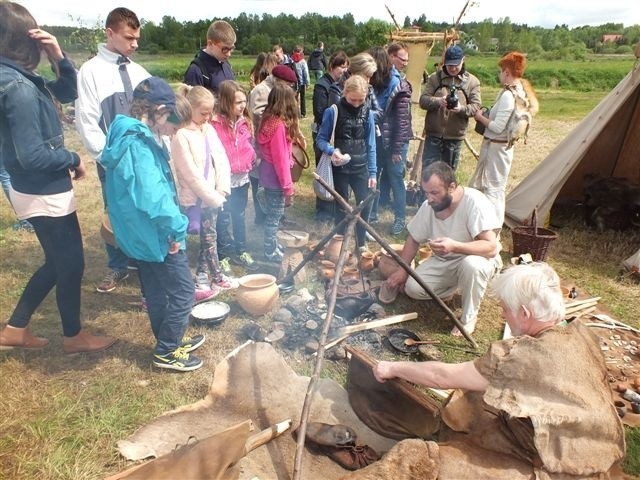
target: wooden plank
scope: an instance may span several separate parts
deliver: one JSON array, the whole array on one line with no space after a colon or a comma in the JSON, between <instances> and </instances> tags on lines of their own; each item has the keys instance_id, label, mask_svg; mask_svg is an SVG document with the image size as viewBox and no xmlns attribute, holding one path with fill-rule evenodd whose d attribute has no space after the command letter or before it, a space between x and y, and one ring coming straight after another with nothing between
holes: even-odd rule
<instances>
[{"instance_id":1,"label":"wooden plank","mask_svg":"<svg viewBox=\"0 0 640 480\"><path fill-rule=\"evenodd\" d=\"M368 330L380 327L403 322L415 319L418 317L417 312L412 312L405 314L397 315L367 322L361 322L343 327L338 330L338 336L349 335L361 331Z\"/></svg>"}]
</instances>

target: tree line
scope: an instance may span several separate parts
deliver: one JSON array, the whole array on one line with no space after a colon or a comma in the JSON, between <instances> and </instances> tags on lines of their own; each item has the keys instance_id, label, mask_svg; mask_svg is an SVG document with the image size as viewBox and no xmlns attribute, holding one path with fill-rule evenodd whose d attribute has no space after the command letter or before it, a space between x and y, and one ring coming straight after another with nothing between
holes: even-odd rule
<instances>
[{"instance_id":1,"label":"tree line","mask_svg":"<svg viewBox=\"0 0 640 480\"><path fill-rule=\"evenodd\" d=\"M469 51L501 53L517 49L535 57L551 59L580 59L591 53L630 53L635 44L640 42L640 25L625 27L621 24L607 23L597 26L586 26L570 28L566 25L558 25L553 28L531 27L525 24L513 24L507 16L495 21L489 18L479 22L462 23L457 27L462 45L467 47ZM324 42L326 52L331 52L341 48L351 55L375 45L382 45L388 42L390 33L397 28L393 23L373 18L365 22L355 22L352 14L325 17L315 13L308 13L300 17L282 13L278 15L242 13L234 18L223 18L235 28L237 35L237 52L247 55L255 55L263 51L270 51L273 44L281 44L288 53L297 45L303 45L308 54L320 40ZM182 53L195 52L206 44L206 31L213 19L179 22L172 16L164 16L160 23L142 20L140 51L152 54L163 53ZM97 43L103 40L103 26L100 22L94 25L87 25L80 19L75 19L77 26L47 26L64 48L70 51L86 50L95 54ZM405 17L402 28L428 32L443 32L452 26L446 23L428 21L426 14L414 19ZM614 34L622 36L613 42L603 42L603 36L607 34ZM432 53L438 54L442 44L437 43Z\"/></svg>"}]
</instances>

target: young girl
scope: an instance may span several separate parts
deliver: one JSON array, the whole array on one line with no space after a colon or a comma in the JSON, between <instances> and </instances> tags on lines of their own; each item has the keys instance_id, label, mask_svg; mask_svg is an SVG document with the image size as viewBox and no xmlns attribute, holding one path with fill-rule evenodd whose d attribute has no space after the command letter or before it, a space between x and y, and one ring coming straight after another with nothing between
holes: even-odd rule
<instances>
[{"instance_id":1,"label":"young girl","mask_svg":"<svg viewBox=\"0 0 640 480\"><path fill-rule=\"evenodd\" d=\"M299 129L298 116L298 107L293 88L281 82L275 82L273 89L269 93L267 105L263 113L257 136L257 140L262 161L259 168L259 176L260 184L264 189L265 195L263 209L266 214L264 236L264 251L265 257L269 262L280 263L283 257L283 251L277 246L276 235L280 220L284 213L284 208L292 205L294 191L291 177L292 157L292 144L294 139L304 147L305 141Z\"/></svg>"},{"instance_id":2,"label":"young girl","mask_svg":"<svg viewBox=\"0 0 640 480\"><path fill-rule=\"evenodd\" d=\"M230 177L229 162L225 151L214 129L209 123L214 107L214 98L210 91L201 86L192 87L183 84L178 90L178 97L184 96L190 108L190 115L181 114L182 125L171 141L171 153L177 177L179 199L181 206L185 211L189 209L200 209L200 246L196 270L196 285L198 289L205 290L211 289L216 294L225 289L234 288L236 282L222 273L218 259L216 240L216 221L219 209L223 204L230 192Z\"/></svg>"},{"instance_id":3,"label":"young girl","mask_svg":"<svg viewBox=\"0 0 640 480\"><path fill-rule=\"evenodd\" d=\"M243 267L249 271L255 271L258 267L246 249L245 211L247 206L249 185L249 173L256 159L256 155L253 145L253 129L252 122L247 109L247 98L246 91L237 81L227 80L220 84L218 94L217 113L213 118L212 123L225 150L230 163L231 181L231 191L226 208L230 212L233 232L233 245L234 253L231 258L234 263Z\"/></svg>"},{"instance_id":4,"label":"young girl","mask_svg":"<svg viewBox=\"0 0 640 480\"><path fill-rule=\"evenodd\" d=\"M376 150L374 114L366 102L369 84L361 75L353 75L344 82L343 96L337 104L337 118L334 137L334 146L329 143L334 123L334 109L326 108L316 141L318 148L335 159L336 163L343 163L345 154L350 154L351 160L341 166L333 166L334 189L345 199L349 199L349 189L353 190L357 204L364 200L371 189L376 189ZM358 249L365 250L365 230L359 223L356 227ZM345 217L345 211L341 208L336 208L334 220L336 225ZM362 218L368 218L371 203L362 212ZM344 233L344 227L340 233Z\"/></svg>"}]
</instances>

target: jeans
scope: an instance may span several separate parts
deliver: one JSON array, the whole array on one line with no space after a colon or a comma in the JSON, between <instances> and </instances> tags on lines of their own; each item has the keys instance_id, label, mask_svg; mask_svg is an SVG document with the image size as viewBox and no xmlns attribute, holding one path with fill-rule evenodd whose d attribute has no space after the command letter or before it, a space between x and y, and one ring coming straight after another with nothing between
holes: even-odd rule
<instances>
[{"instance_id":1,"label":"jeans","mask_svg":"<svg viewBox=\"0 0 640 480\"><path fill-rule=\"evenodd\" d=\"M0 167L0 183L6 197L11 205L10 195L10 191L11 185L10 176L6 169ZM14 225L14 229L18 228L27 229L33 228L28 220L20 220Z\"/></svg>"},{"instance_id":2,"label":"jeans","mask_svg":"<svg viewBox=\"0 0 640 480\"><path fill-rule=\"evenodd\" d=\"M369 175L366 164L355 168L353 168L348 164L342 167L333 167L333 172L334 188L344 199L348 201L350 187L353 191L357 205L366 198L369 193L368 182ZM366 232L363 226L358 222L356 226L356 243L359 248L365 245L365 236ZM335 210L334 221L336 225L343 220L346 215L345 210L337 205ZM361 213L361 216L364 220L369 218L371 204L370 202ZM344 234L346 226L344 226L336 233Z\"/></svg>"},{"instance_id":3,"label":"jeans","mask_svg":"<svg viewBox=\"0 0 640 480\"><path fill-rule=\"evenodd\" d=\"M180 344L186 330L194 300L194 284L189 267L187 255L183 249L175 254L169 254L165 257L164 262L152 262L138 261L138 266L146 297L148 314L154 336L156 339L155 354L164 355L174 351Z\"/></svg>"},{"instance_id":4,"label":"jeans","mask_svg":"<svg viewBox=\"0 0 640 480\"><path fill-rule=\"evenodd\" d=\"M226 204L218 210L216 222L217 242L217 250L220 260L228 255L229 248L233 245L234 239L230 236L229 230L231 223L231 218Z\"/></svg>"},{"instance_id":5,"label":"jeans","mask_svg":"<svg viewBox=\"0 0 640 480\"><path fill-rule=\"evenodd\" d=\"M401 160L397 163L393 162L389 154L385 160L385 165L384 169L390 190L393 196L392 206L394 215L396 221L404 221L406 217L406 187L404 182L406 162L408 150L408 144L404 144L401 154Z\"/></svg>"},{"instance_id":6,"label":"jeans","mask_svg":"<svg viewBox=\"0 0 640 480\"><path fill-rule=\"evenodd\" d=\"M284 194L282 190L264 188L265 199L263 207L266 217L264 227L264 250L265 254L271 254L276 250L277 244L277 240L276 236L278 229L280 220L284 214Z\"/></svg>"},{"instance_id":7,"label":"jeans","mask_svg":"<svg viewBox=\"0 0 640 480\"><path fill-rule=\"evenodd\" d=\"M386 156L385 149L383 145L382 137L378 136L376 139L376 155L377 177L376 176L377 184L377 189L379 192L381 188L382 178L386 176L385 168L386 164ZM379 217L378 213L380 198L382 197L379 195L373 199L368 216L364 218L370 221L377 221Z\"/></svg>"},{"instance_id":8,"label":"jeans","mask_svg":"<svg viewBox=\"0 0 640 480\"><path fill-rule=\"evenodd\" d=\"M233 233L234 247L234 252L239 255L246 251L246 234L245 213L248 201L248 196L249 182L239 187L231 188L231 193L226 204L226 208L230 214Z\"/></svg>"},{"instance_id":9,"label":"jeans","mask_svg":"<svg viewBox=\"0 0 640 480\"><path fill-rule=\"evenodd\" d=\"M430 164L439 161L443 161L456 170L460 159L461 151L463 140L453 139L446 139L429 135L425 141L422 159L422 165L423 169Z\"/></svg>"},{"instance_id":10,"label":"jeans","mask_svg":"<svg viewBox=\"0 0 640 480\"><path fill-rule=\"evenodd\" d=\"M324 75L324 70L310 70L310 77L315 81L313 82L317 82L318 79Z\"/></svg>"},{"instance_id":11,"label":"jeans","mask_svg":"<svg viewBox=\"0 0 640 480\"><path fill-rule=\"evenodd\" d=\"M84 271L84 259L82 238L77 214L75 212L62 217L49 217L41 216L29 218L44 252L45 262L30 278L8 323L12 326L18 328L27 327L32 315L52 289L56 287L56 301L62 323L63 335L68 338L77 335L81 328L80 314L81 292L81 283Z\"/></svg>"},{"instance_id":12,"label":"jeans","mask_svg":"<svg viewBox=\"0 0 640 480\"><path fill-rule=\"evenodd\" d=\"M299 85L298 92L298 94L297 92L300 109L300 113L302 117L306 117L306 90L307 86L305 85Z\"/></svg>"},{"instance_id":13,"label":"jeans","mask_svg":"<svg viewBox=\"0 0 640 480\"><path fill-rule=\"evenodd\" d=\"M115 271L122 272L126 271L128 266L129 260L125 253L116 247L105 243L105 249L107 254L108 264L108 268ZM104 206L107 208L107 203L105 191L105 171L101 164L97 163L97 167L98 177L100 181Z\"/></svg>"}]
</instances>

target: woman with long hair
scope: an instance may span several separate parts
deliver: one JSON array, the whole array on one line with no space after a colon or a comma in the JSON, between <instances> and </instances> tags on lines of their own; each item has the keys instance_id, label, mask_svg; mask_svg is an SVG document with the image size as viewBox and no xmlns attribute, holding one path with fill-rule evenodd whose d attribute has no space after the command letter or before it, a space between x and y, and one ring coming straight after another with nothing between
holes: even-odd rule
<instances>
[{"instance_id":1,"label":"woman with long hair","mask_svg":"<svg viewBox=\"0 0 640 480\"><path fill-rule=\"evenodd\" d=\"M16 3L2 1L0 5L0 155L11 178L11 202L19 219L28 219L33 226L44 253L45 263L32 275L5 327L0 332L0 349L20 348L41 349L49 343L48 339L37 337L29 332L28 325L33 314L52 289L56 286L56 300L62 323L64 352L69 354L104 350L116 342L115 338L93 336L81 328L80 310L81 296L81 283L84 271L84 261L82 237L78 220L72 182L86 176L85 166L80 156L64 147L62 128L53 96L63 103L72 102L77 96L77 80L75 67L63 53L55 37L39 28L36 21L26 8ZM57 77L49 83L35 72L44 50Z\"/></svg>"}]
</instances>

